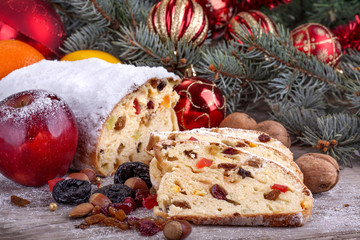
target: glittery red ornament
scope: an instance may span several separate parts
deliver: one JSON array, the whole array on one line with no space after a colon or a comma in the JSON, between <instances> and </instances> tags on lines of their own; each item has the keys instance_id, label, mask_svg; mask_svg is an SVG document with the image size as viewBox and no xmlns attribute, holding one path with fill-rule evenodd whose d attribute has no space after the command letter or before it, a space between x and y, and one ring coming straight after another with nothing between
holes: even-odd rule
<instances>
[{"instance_id":1,"label":"glittery red ornament","mask_svg":"<svg viewBox=\"0 0 360 240\"><path fill-rule=\"evenodd\" d=\"M65 38L65 32L63 24L58 15L48 2L41 0L0 0L0 40L16 39L27 43L31 45L43 54L48 59L56 57L60 57L62 53L59 49Z\"/></svg>"},{"instance_id":2,"label":"glittery red ornament","mask_svg":"<svg viewBox=\"0 0 360 240\"><path fill-rule=\"evenodd\" d=\"M251 10L247 12L240 12L230 20L228 27L227 35L228 39L233 39L233 35L237 35L238 32L243 30L240 28L240 24L241 25L245 26L250 33L252 32L251 28L259 28L259 27L265 32L269 32L274 34L279 32L274 21L262 12L255 10Z\"/></svg>"},{"instance_id":3,"label":"glittery red ornament","mask_svg":"<svg viewBox=\"0 0 360 240\"><path fill-rule=\"evenodd\" d=\"M147 19L147 27L159 35L161 40L165 42L170 38L175 43L181 40L185 42L191 41L196 45L201 45L204 41L207 35L208 29L208 19L202 7L198 3L193 0L162 0L152 7Z\"/></svg>"},{"instance_id":4,"label":"glittery red ornament","mask_svg":"<svg viewBox=\"0 0 360 240\"><path fill-rule=\"evenodd\" d=\"M232 17L235 15L236 11L237 1L235 0L194 0L202 6L208 18L209 22L209 29L213 31L218 31L226 26Z\"/></svg>"},{"instance_id":5,"label":"glittery red ornament","mask_svg":"<svg viewBox=\"0 0 360 240\"><path fill-rule=\"evenodd\" d=\"M207 127L207 128L219 126L225 115L226 109L226 102L224 96L214 82L196 77L192 77L188 78L184 78L182 82L177 86L175 88L176 92L180 95L180 99L175 107L175 111L178 119L179 126L181 130L188 130L196 128Z\"/></svg>"},{"instance_id":6,"label":"glittery red ornament","mask_svg":"<svg viewBox=\"0 0 360 240\"><path fill-rule=\"evenodd\" d=\"M290 39L293 43L294 47L310 56L311 55L316 56L319 60L324 62L334 67L339 63L340 58L342 54L341 44L331 31L323 25L316 23L308 23L299 26L290 32Z\"/></svg>"}]
</instances>

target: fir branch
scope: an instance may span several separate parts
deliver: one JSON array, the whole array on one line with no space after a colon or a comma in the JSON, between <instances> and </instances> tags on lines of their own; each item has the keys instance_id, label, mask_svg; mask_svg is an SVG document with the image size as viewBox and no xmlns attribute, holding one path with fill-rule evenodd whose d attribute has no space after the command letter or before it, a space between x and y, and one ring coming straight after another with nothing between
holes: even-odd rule
<instances>
[{"instance_id":1,"label":"fir branch","mask_svg":"<svg viewBox=\"0 0 360 240\"><path fill-rule=\"evenodd\" d=\"M114 7L117 9L116 13L116 17L121 24L123 26L136 28L140 23L145 23L149 12L153 4L151 1L145 0L141 1L135 0L116 0L115 3Z\"/></svg>"},{"instance_id":2,"label":"fir branch","mask_svg":"<svg viewBox=\"0 0 360 240\"><path fill-rule=\"evenodd\" d=\"M360 118L355 116L351 116L347 114L334 114L321 117L318 118L316 122L316 126L305 126L304 136L299 138L305 143L310 145L319 150L332 156L344 166L352 166L352 161L356 159L355 152L360 150L360 134L358 130L360 126Z\"/></svg>"},{"instance_id":3,"label":"fir branch","mask_svg":"<svg viewBox=\"0 0 360 240\"><path fill-rule=\"evenodd\" d=\"M90 49L95 49L107 52L111 52L113 49L111 42L113 39L111 35L109 34L109 30L105 28L102 28L96 25L92 24L88 24L75 32L67 38L62 47L61 50L66 54L79 50Z\"/></svg>"},{"instance_id":4,"label":"fir branch","mask_svg":"<svg viewBox=\"0 0 360 240\"><path fill-rule=\"evenodd\" d=\"M175 45L170 39L164 43L160 40L159 36L150 31L145 25L141 23L138 28L134 29L127 27L121 27L121 32L118 33L118 39L112 43L122 50L121 57L125 58L128 61L137 65L158 66L163 66L169 71L174 72L179 75L182 76L185 69L191 65L197 64L201 57L201 53L199 48L189 43L179 42Z\"/></svg>"}]
</instances>

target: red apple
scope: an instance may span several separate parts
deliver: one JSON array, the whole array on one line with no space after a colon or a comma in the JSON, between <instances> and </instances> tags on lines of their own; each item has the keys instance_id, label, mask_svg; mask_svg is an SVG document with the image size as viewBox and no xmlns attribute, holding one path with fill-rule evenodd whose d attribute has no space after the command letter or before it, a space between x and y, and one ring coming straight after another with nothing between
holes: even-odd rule
<instances>
[{"instance_id":1,"label":"red apple","mask_svg":"<svg viewBox=\"0 0 360 240\"><path fill-rule=\"evenodd\" d=\"M78 136L78 131L75 118L71 110L65 102L57 96L44 90L28 90L10 96L0 102L0 172L6 177L20 184L27 186L41 186L47 183L49 180L63 176L68 170L74 157L76 151Z\"/></svg>"}]
</instances>

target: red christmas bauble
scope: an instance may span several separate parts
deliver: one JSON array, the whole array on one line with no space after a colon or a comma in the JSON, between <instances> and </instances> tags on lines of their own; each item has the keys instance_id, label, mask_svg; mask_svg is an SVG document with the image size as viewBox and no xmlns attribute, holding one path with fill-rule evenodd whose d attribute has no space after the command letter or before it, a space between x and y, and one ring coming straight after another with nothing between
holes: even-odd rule
<instances>
[{"instance_id":1,"label":"red christmas bauble","mask_svg":"<svg viewBox=\"0 0 360 240\"><path fill-rule=\"evenodd\" d=\"M232 17L235 15L236 11L237 1L235 0L194 0L202 6L208 18L209 24L209 29L213 31L218 31L226 26Z\"/></svg>"},{"instance_id":2,"label":"red christmas bauble","mask_svg":"<svg viewBox=\"0 0 360 240\"><path fill-rule=\"evenodd\" d=\"M201 45L204 41L207 35L208 29L208 19L202 7L193 0L162 0L153 6L147 18L147 27L159 35L161 40L165 42L170 38L175 44L180 40L187 42L191 41L196 45Z\"/></svg>"},{"instance_id":3,"label":"red christmas bauble","mask_svg":"<svg viewBox=\"0 0 360 240\"><path fill-rule=\"evenodd\" d=\"M178 123L181 130L190 130L196 128L206 127L209 128L218 126L225 116L226 110L226 102L224 96L214 82L204 79L196 77L192 77L188 78L184 78L182 82L177 86L175 87L175 91L181 96L177 104L174 108L178 119Z\"/></svg>"},{"instance_id":4,"label":"red christmas bauble","mask_svg":"<svg viewBox=\"0 0 360 240\"><path fill-rule=\"evenodd\" d=\"M63 43L65 39L65 29L58 15L48 2L41 0L0 0L0 40L16 39L27 43L31 45L43 54L47 59L55 58L59 58L62 54L59 48Z\"/></svg>"},{"instance_id":5,"label":"red christmas bauble","mask_svg":"<svg viewBox=\"0 0 360 240\"><path fill-rule=\"evenodd\" d=\"M274 34L279 32L278 31L277 26L273 20L263 13L259 11L255 10L252 10L245 12L246 11L240 12L230 20L228 27L227 34L227 38L230 39L234 39L233 35L237 35L237 33L242 31L241 27L240 29L240 25L241 25L245 26L247 30L251 33L252 33L252 31L251 27L253 27L257 29L260 27L264 32L269 32Z\"/></svg>"},{"instance_id":6,"label":"red christmas bauble","mask_svg":"<svg viewBox=\"0 0 360 240\"><path fill-rule=\"evenodd\" d=\"M290 32L290 39L292 42L294 47L310 56L311 55L316 56L319 60L324 62L334 67L338 64L342 54L341 48L341 44L337 38L329 29L322 25L317 23L308 23L299 26Z\"/></svg>"}]
</instances>

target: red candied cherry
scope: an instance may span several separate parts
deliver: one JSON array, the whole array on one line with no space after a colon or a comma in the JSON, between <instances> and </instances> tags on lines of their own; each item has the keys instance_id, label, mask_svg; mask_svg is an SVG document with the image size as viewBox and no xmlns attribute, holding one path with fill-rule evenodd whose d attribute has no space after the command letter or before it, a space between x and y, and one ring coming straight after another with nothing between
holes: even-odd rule
<instances>
[{"instance_id":1,"label":"red candied cherry","mask_svg":"<svg viewBox=\"0 0 360 240\"><path fill-rule=\"evenodd\" d=\"M275 184L271 186L271 189L277 189L284 193L288 190L288 187L284 185L276 184Z\"/></svg>"},{"instance_id":2,"label":"red candied cherry","mask_svg":"<svg viewBox=\"0 0 360 240\"><path fill-rule=\"evenodd\" d=\"M202 158L197 162L196 167L200 169L201 168L208 167L212 165L213 161L205 158Z\"/></svg>"},{"instance_id":3,"label":"red candied cherry","mask_svg":"<svg viewBox=\"0 0 360 240\"><path fill-rule=\"evenodd\" d=\"M143 207L145 207L147 209L151 209L155 206L158 206L157 198L157 194L152 194L150 195L143 200L142 203Z\"/></svg>"}]
</instances>

